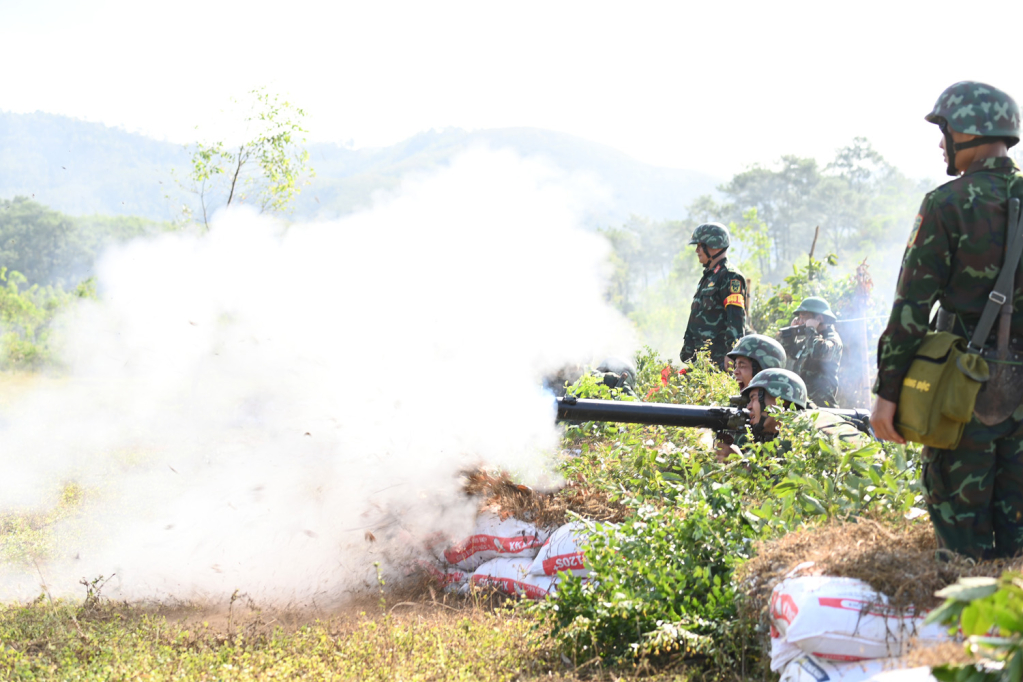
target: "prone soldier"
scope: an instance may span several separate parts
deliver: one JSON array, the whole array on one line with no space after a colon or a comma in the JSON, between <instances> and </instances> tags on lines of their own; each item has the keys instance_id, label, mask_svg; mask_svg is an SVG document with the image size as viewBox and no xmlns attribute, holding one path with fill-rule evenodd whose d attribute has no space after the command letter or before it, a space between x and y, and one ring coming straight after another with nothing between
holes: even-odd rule
<instances>
[{"instance_id":1,"label":"prone soldier","mask_svg":"<svg viewBox=\"0 0 1023 682\"><path fill-rule=\"evenodd\" d=\"M765 369L784 368L787 360L785 351L780 343L769 337L757 334L751 334L741 338L736 345L726 356L732 364L733 377L739 385L740 392L744 390L755 376ZM723 459L733 451L730 446L734 445L741 449L746 443L746 429L721 431L717 445L718 458ZM745 404L744 398L741 403Z\"/></svg>"},{"instance_id":2,"label":"prone soldier","mask_svg":"<svg viewBox=\"0 0 1023 682\"><path fill-rule=\"evenodd\" d=\"M749 420L750 428L754 441L761 442L773 440L779 436L779 426L777 420L768 413L768 407L779 406L787 410L805 411L814 407L808 398L805 384L799 376L789 370L774 368L760 372L741 393L748 401ZM809 425L818 432L851 447L861 447L868 442L866 436L845 419L831 413L822 411L816 413Z\"/></svg>"}]
</instances>

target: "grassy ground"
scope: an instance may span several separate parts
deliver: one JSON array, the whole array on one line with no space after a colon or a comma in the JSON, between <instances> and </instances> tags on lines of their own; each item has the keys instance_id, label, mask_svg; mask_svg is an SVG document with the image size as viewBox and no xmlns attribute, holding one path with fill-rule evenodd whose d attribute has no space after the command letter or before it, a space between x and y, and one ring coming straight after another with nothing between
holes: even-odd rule
<instances>
[{"instance_id":1,"label":"grassy ground","mask_svg":"<svg viewBox=\"0 0 1023 682\"><path fill-rule=\"evenodd\" d=\"M148 608L87 599L84 603L57 602L52 604L43 598L31 605L0 607L0 678L14 680L383 680L626 680L639 678L664 681L685 679L680 673L663 670L651 677L642 670L605 670L589 665L574 666L562 660L528 615L519 610L462 602L453 605L427 601L398 603L382 609L376 603L364 611L349 611L320 619L303 614L250 611L242 616L203 612L200 607Z\"/></svg>"}]
</instances>

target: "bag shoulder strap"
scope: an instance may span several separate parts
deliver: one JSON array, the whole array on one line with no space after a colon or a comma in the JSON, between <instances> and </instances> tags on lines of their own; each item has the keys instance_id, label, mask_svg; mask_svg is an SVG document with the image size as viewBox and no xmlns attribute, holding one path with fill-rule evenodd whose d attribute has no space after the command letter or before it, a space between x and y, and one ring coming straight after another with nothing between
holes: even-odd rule
<instances>
[{"instance_id":1,"label":"bag shoulder strap","mask_svg":"<svg viewBox=\"0 0 1023 682\"><path fill-rule=\"evenodd\" d=\"M1007 239L1004 263L967 348L968 352L978 353L982 350L1001 307L1008 301L1014 290L1015 274L1023 249L1023 223L1020 219L1020 199L1014 197L1009 200L1008 227L1006 231Z\"/></svg>"}]
</instances>

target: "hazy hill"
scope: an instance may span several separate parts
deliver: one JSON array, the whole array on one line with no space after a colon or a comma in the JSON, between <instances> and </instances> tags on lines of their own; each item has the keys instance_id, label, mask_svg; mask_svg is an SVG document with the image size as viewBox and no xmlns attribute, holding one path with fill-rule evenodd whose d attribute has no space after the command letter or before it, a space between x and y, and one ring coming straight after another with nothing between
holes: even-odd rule
<instances>
[{"instance_id":1,"label":"hazy hill","mask_svg":"<svg viewBox=\"0 0 1023 682\"><path fill-rule=\"evenodd\" d=\"M316 178L304 189L296 204L295 217L337 217L369 204L374 191L396 187L405 173L425 171L448 163L453 156L470 147L483 144L496 149L510 148L525 156L543 156L566 170L591 173L611 191L611 204L596 208L589 221L595 225L622 223L631 213L656 218L683 218L685 206L697 196L712 191L720 180L697 171L661 168L643 164L614 149L563 133L527 128L511 128L469 132L459 129L426 132L390 147L355 150L332 144L308 145ZM159 221L176 218L181 197L165 198L178 193L169 170L186 168L189 156L182 146L99 124L44 113L18 114L0 112L0 200L22 195L69 214L136 215Z\"/></svg>"}]
</instances>

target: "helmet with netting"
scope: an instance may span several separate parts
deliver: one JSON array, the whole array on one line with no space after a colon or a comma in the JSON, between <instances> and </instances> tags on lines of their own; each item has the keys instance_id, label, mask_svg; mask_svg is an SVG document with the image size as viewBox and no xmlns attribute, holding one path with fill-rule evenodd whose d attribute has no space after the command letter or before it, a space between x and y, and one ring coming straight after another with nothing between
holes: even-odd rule
<instances>
[{"instance_id":1,"label":"helmet with netting","mask_svg":"<svg viewBox=\"0 0 1023 682\"><path fill-rule=\"evenodd\" d=\"M787 359L786 352L780 343L774 339L760 334L750 334L739 339L735 347L727 353L727 357L747 357L757 362L761 370L785 366Z\"/></svg>"},{"instance_id":2,"label":"helmet with netting","mask_svg":"<svg viewBox=\"0 0 1023 682\"><path fill-rule=\"evenodd\" d=\"M749 398L749 392L758 387L775 398L793 403L802 408L806 408L808 401L806 386L804 382L798 375L791 371L778 368L771 368L763 371L754 376L750 383L742 392L743 397Z\"/></svg>"},{"instance_id":3,"label":"helmet with netting","mask_svg":"<svg viewBox=\"0 0 1023 682\"><path fill-rule=\"evenodd\" d=\"M689 242L690 245L702 244L711 249L721 249L728 248L730 244L730 235L727 227L720 223L707 223L699 226L695 229Z\"/></svg>"}]
</instances>

